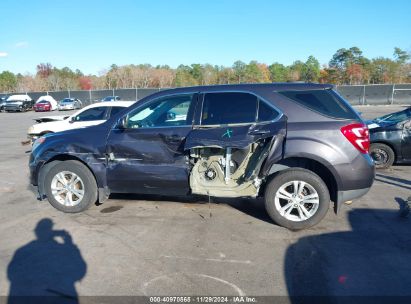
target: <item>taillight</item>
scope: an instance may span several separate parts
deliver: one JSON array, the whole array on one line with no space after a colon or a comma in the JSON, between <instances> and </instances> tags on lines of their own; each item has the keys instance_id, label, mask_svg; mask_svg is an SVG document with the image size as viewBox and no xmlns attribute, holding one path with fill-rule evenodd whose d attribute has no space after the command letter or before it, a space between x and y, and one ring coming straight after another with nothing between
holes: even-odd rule
<instances>
[{"instance_id":1,"label":"taillight","mask_svg":"<svg viewBox=\"0 0 411 304\"><path fill-rule=\"evenodd\" d=\"M341 131L343 134L357 150L364 154L368 153L369 151L370 144L369 131L366 125L365 124L355 123L356 124L351 124L343 127L342 126Z\"/></svg>"}]
</instances>

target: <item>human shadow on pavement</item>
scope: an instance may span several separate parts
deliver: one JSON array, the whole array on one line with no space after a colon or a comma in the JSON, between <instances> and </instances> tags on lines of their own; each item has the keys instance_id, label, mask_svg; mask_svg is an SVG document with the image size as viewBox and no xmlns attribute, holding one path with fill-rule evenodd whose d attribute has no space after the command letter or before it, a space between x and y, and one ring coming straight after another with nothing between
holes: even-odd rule
<instances>
[{"instance_id":1,"label":"human shadow on pavement","mask_svg":"<svg viewBox=\"0 0 411 304\"><path fill-rule=\"evenodd\" d=\"M8 301L9 304L20 303L78 303L78 298L75 286L76 282L81 280L85 276L87 269L87 265L81 255L79 248L73 243L71 235L66 230L53 230L53 220L46 218L39 221L34 230L36 239L23 246L16 250L12 259L8 266L7 273L10 283L10 287Z\"/></svg>"},{"instance_id":2,"label":"human shadow on pavement","mask_svg":"<svg viewBox=\"0 0 411 304\"><path fill-rule=\"evenodd\" d=\"M284 270L288 292L292 304L293 303L411 303L411 221L407 218L400 217L399 212L394 210L358 209L349 212L348 216L352 231L337 232L303 237L287 249L284 266Z\"/></svg>"}]
</instances>

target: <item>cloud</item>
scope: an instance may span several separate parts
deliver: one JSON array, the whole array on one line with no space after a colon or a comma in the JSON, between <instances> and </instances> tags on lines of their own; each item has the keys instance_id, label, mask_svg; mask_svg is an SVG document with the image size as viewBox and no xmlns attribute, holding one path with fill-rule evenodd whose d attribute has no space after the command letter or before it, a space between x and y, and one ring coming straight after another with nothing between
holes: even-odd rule
<instances>
[{"instance_id":1,"label":"cloud","mask_svg":"<svg viewBox=\"0 0 411 304\"><path fill-rule=\"evenodd\" d=\"M6 52L0 52L0 57L7 57L8 55L8 53Z\"/></svg>"},{"instance_id":2,"label":"cloud","mask_svg":"<svg viewBox=\"0 0 411 304\"><path fill-rule=\"evenodd\" d=\"M15 45L16 48L24 48L28 47L29 43L26 41L20 41L22 42L17 42Z\"/></svg>"}]
</instances>

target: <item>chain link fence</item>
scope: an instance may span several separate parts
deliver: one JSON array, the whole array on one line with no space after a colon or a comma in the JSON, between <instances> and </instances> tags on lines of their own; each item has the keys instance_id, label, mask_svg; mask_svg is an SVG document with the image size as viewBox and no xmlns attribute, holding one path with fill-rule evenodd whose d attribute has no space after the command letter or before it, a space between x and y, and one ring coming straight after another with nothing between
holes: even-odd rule
<instances>
[{"instance_id":1,"label":"chain link fence","mask_svg":"<svg viewBox=\"0 0 411 304\"><path fill-rule=\"evenodd\" d=\"M411 105L411 84L395 84L393 85L347 85L335 86L338 92L353 105L378 105L401 104ZM107 96L119 96L123 100L135 101L154 93L165 89L151 88L132 88L128 89L98 90L55 91L45 92L28 92L31 98L35 100L44 95L50 95L57 100L61 100L68 97L73 98L77 98L81 100L84 106L99 101ZM0 97L7 95L5 94L0 94Z\"/></svg>"},{"instance_id":2,"label":"chain link fence","mask_svg":"<svg viewBox=\"0 0 411 304\"><path fill-rule=\"evenodd\" d=\"M337 91L346 99L353 105L387 105L394 104L401 105L399 104L411 105L411 84L393 84L389 85L348 85L336 86Z\"/></svg>"}]
</instances>

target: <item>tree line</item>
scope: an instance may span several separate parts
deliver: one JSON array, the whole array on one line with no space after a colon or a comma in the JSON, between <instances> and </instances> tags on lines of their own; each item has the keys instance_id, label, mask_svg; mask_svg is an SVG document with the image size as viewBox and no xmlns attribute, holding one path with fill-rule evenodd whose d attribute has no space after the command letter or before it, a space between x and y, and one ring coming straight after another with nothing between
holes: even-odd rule
<instances>
[{"instance_id":1,"label":"tree line","mask_svg":"<svg viewBox=\"0 0 411 304\"><path fill-rule=\"evenodd\" d=\"M286 65L276 62L269 65L255 61L247 63L240 61L234 62L232 66L220 66L208 64L179 65L176 69L165 65L153 66L149 64L132 64L120 66L114 64L97 75L85 75L79 69L73 70L67 67L61 68L54 67L49 63L41 63L37 65L35 74L17 74L7 71L0 72L0 91L7 92L51 91L70 90L110 89L131 88L159 88L202 85L244 83L288 82L300 81L309 82L331 83L339 85L346 84L370 84L407 83L411 82L411 66L409 53L397 47L394 50L392 58L379 57L371 59L365 57L359 47L352 47L347 49L343 48L336 51L327 65L321 66L318 60L313 56L309 56L306 61L297 60L292 65Z\"/></svg>"}]
</instances>

